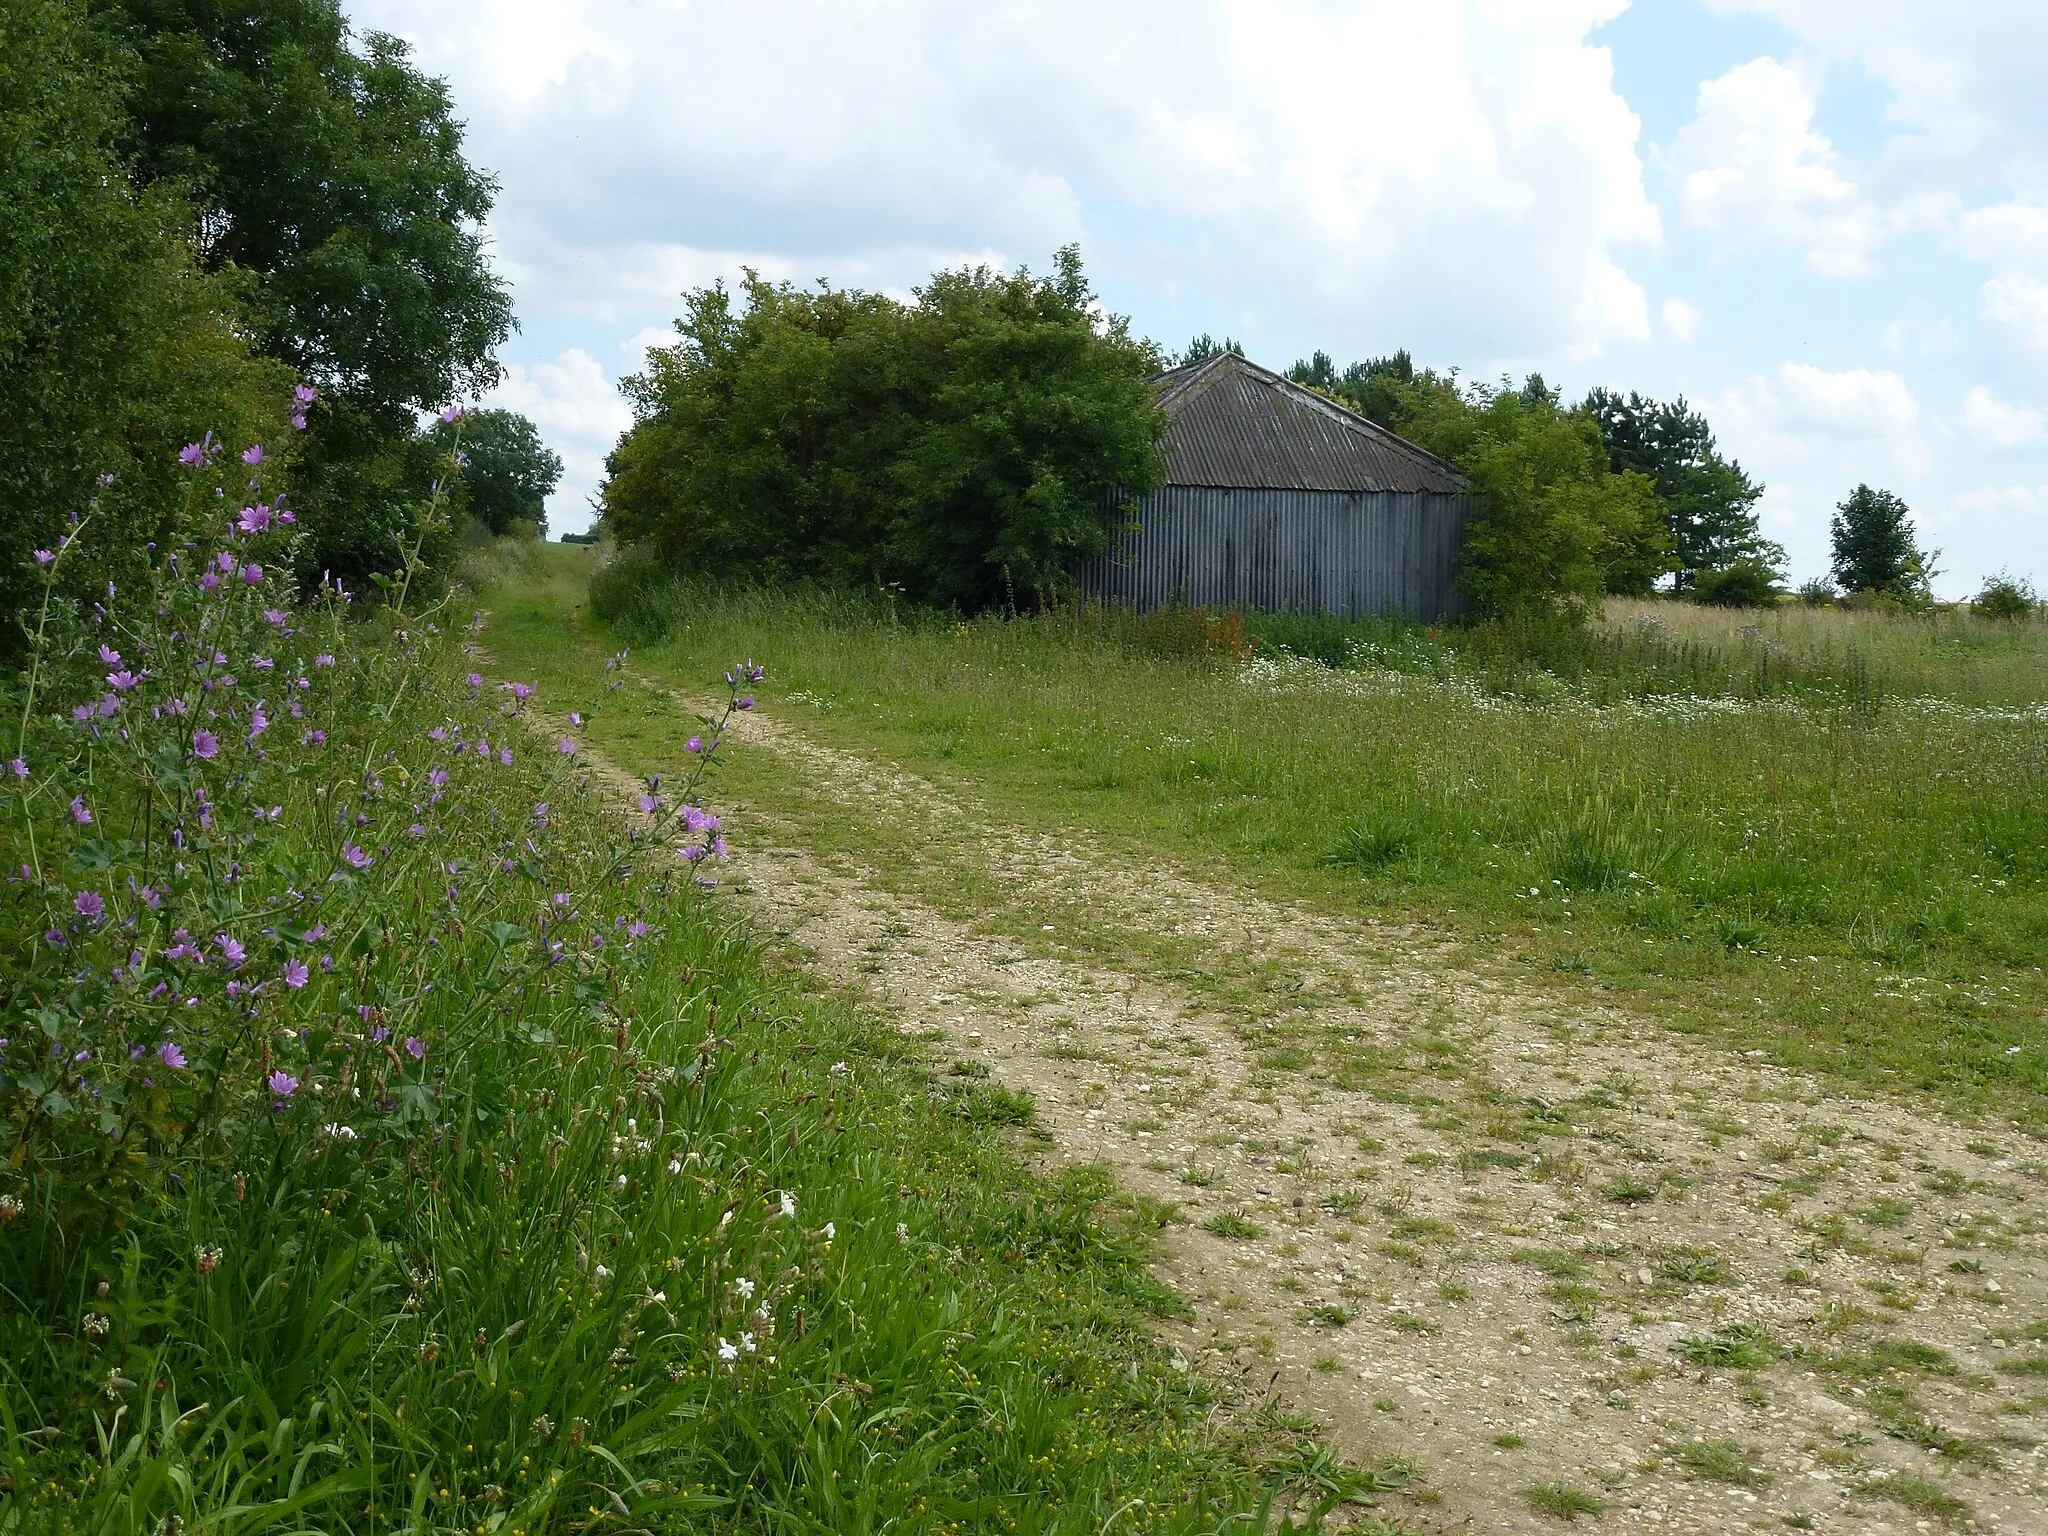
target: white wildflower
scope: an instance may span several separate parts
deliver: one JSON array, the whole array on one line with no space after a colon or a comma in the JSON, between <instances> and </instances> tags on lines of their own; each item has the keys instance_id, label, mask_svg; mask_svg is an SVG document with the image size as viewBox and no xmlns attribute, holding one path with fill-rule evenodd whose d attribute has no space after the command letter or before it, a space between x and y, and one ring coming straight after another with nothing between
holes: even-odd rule
<instances>
[{"instance_id":1,"label":"white wildflower","mask_svg":"<svg viewBox=\"0 0 2048 1536\"><path fill-rule=\"evenodd\" d=\"M667 1171L672 1176L678 1176L682 1173L683 1165L679 1158L673 1156L668 1160Z\"/></svg>"},{"instance_id":2,"label":"white wildflower","mask_svg":"<svg viewBox=\"0 0 2048 1536\"><path fill-rule=\"evenodd\" d=\"M828 1220L823 1229L823 1236L828 1244L836 1239L836 1224Z\"/></svg>"},{"instance_id":3,"label":"white wildflower","mask_svg":"<svg viewBox=\"0 0 2048 1536\"><path fill-rule=\"evenodd\" d=\"M906 1223L898 1222L895 1227L895 1234L900 1241L909 1241L909 1232Z\"/></svg>"},{"instance_id":4,"label":"white wildflower","mask_svg":"<svg viewBox=\"0 0 2048 1536\"><path fill-rule=\"evenodd\" d=\"M742 1332L740 1339L740 1348L750 1354L755 1352L756 1348L755 1335L751 1332Z\"/></svg>"},{"instance_id":5,"label":"white wildflower","mask_svg":"<svg viewBox=\"0 0 2048 1536\"><path fill-rule=\"evenodd\" d=\"M717 1351L720 1361L731 1362L737 1359L739 1352L738 1347L721 1337L718 1342Z\"/></svg>"},{"instance_id":6,"label":"white wildflower","mask_svg":"<svg viewBox=\"0 0 2048 1536\"><path fill-rule=\"evenodd\" d=\"M796 1215L797 1206L794 1198L788 1191L782 1191L779 1196L781 1213L783 1217L793 1219Z\"/></svg>"},{"instance_id":7,"label":"white wildflower","mask_svg":"<svg viewBox=\"0 0 2048 1536\"><path fill-rule=\"evenodd\" d=\"M733 1287L743 1300L751 1300L756 1291L756 1283L750 1278L742 1277L733 1281Z\"/></svg>"}]
</instances>

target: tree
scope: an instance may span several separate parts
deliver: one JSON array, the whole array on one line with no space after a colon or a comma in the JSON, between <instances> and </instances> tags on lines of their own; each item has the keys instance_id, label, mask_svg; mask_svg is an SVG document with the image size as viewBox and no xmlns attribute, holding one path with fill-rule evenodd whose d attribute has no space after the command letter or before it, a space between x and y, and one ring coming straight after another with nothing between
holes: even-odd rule
<instances>
[{"instance_id":1,"label":"tree","mask_svg":"<svg viewBox=\"0 0 2048 1536\"><path fill-rule=\"evenodd\" d=\"M1831 523L1833 574L1838 585L1848 594L1870 593L1905 601L1924 600L1932 574L1930 555L1922 552L1915 543L1908 506L1895 494L1860 484L1845 502L1839 504Z\"/></svg>"},{"instance_id":2,"label":"tree","mask_svg":"<svg viewBox=\"0 0 2048 1536\"><path fill-rule=\"evenodd\" d=\"M14 618L26 592L31 550L54 547L70 520L95 505L93 525L67 571L82 587L103 595L108 580L125 587L175 512L175 484L163 471L182 445L211 428L238 444L265 437L275 455L291 435L284 421L293 380L286 369L250 356L232 279L202 272L187 241L192 212L171 186L137 191L116 150L125 126L122 78L94 37L76 0L10 0L0 11L0 654L23 643Z\"/></svg>"},{"instance_id":3,"label":"tree","mask_svg":"<svg viewBox=\"0 0 2048 1536\"><path fill-rule=\"evenodd\" d=\"M492 353L512 327L509 296L485 259L481 223L492 206L497 184L466 162L446 86L412 67L405 42L373 31L357 51L338 0L90 0L104 28L133 59L129 139L139 181L181 184L199 206L203 265L252 275L262 345L328 394L376 410L437 408L456 395L486 389L499 375Z\"/></svg>"},{"instance_id":4,"label":"tree","mask_svg":"<svg viewBox=\"0 0 2048 1536\"><path fill-rule=\"evenodd\" d=\"M1668 543L1651 480L1637 472L1612 473L1597 423L1587 411L1563 409L1555 394L1533 376L1523 387L1460 386L1454 378L1423 372L1406 384L1392 383L1402 435L1456 464L1467 475L1476 510L1467 532L1459 583L1483 615L1503 618L1584 615L1604 592L1645 590L1668 565Z\"/></svg>"},{"instance_id":5,"label":"tree","mask_svg":"<svg viewBox=\"0 0 2048 1536\"><path fill-rule=\"evenodd\" d=\"M1754 589L1753 573L1761 568L1775 581L1785 562L1784 548L1762 535L1754 507L1764 489L1750 480L1738 464L1721 458L1708 422L1681 397L1668 403L1596 387L1582 405L1598 422L1614 471L1640 471L1652 480L1670 532L1675 562L1674 587L1686 592L1709 574L1741 568L1751 574L1738 584L1745 592Z\"/></svg>"},{"instance_id":6,"label":"tree","mask_svg":"<svg viewBox=\"0 0 2048 1536\"><path fill-rule=\"evenodd\" d=\"M1226 337L1220 342L1206 332L1192 338L1187 348L1172 365L1178 367L1190 366L1224 354L1243 355L1243 349L1240 343L1233 338Z\"/></svg>"},{"instance_id":7,"label":"tree","mask_svg":"<svg viewBox=\"0 0 2048 1536\"><path fill-rule=\"evenodd\" d=\"M1076 251L1065 249L1047 277L974 268L936 274L908 306L877 294L770 284L749 272L738 302L721 285L688 294L677 345L651 351L647 371L625 382L638 419L610 456L602 503L605 525L623 542L648 541L674 564L825 581L894 583L921 600L974 608L1051 601L1067 589L1074 561L1103 550L1124 506L1161 483L1158 444L1164 424L1146 382L1160 367L1156 349L1133 339L1121 319L1100 319Z\"/></svg>"},{"instance_id":8,"label":"tree","mask_svg":"<svg viewBox=\"0 0 2048 1536\"><path fill-rule=\"evenodd\" d=\"M461 424L461 445L468 462L461 482L467 511L494 534L546 535L546 501L560 481L563 467L560 457L545 447L532 423L522 415L498 408L471 410ZM440 445L452 441L454 428L443 425L434 433Z\"/></svg>"},{"instance_id":9,"label":"tree","mask_svg":"<svg viewBox=\"0 0 2048 1536\"><path fill-rule=\"evenodd\" d=\"M122 140L141 185L179 189L197 207L197 247L202 269L242 285L258 347L321 389L297 477L313 565L356 580L393 563L393 535L409 529L430 489L432 457L414 427L418 415L497 380L494 350L512 327L509 296L486 259L481 224L492 204L496 183L467 162L445 84L416 70L402 40L374 32L354 40L338 0L87 0L101 32L125 60L127 122Z\"/></svg>"}]
</instances>

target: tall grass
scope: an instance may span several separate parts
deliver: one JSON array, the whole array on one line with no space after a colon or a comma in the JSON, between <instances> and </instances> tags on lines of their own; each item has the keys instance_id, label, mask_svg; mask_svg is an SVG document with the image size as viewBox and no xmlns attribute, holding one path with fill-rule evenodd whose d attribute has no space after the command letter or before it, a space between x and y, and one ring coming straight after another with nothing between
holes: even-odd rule
<instances>
[{"instance_id":1,"label":"tall grass","mask_svg":"<svg viewBox=\"0 0 2048 1536\"><path fill-rule=\"evenodd\" d=\"M0 924L11 954L0 1006L0 1530L162 1536L172 1532L945 1531L1214 1530L1255 1495L1243 1458L1204 1429L1208 1393L1148 1343L1149 1322L1178 1303L1146 1277L1139 1245L1095 1220L1100 1180L1031 1178L1009 1140L1030 1108L938 1088L895 1033L771 974L712 893L718 833L698 767L646 791L654 833L628 825L584 787L574 741L535 741L517 721L527 686L487 687L443 612L351 625L335 609L299 610L259 567L276 532L218 531L202 493L177 560L123 607L55 604L13 750Z\"/></svg>"},{"instance_id":2,"label":"tall grass","mask_svg":"<svg viewBox=\"0 0 2048 1536\"><path fill-rule=\"evenodd\" d=\"M1840 1070L1955 1086L2048 1086L2048 1044L2037 1029L2048 940L2048 714L2018 705L2044 693L2033 630L1962 622L1891 638L1876 616L1853 615L1852 644L1789 655L1790 689L1740 687L1750 638L1643 634L1638 624L1584 641L1610 658L1591 676L1503 663L1492 687L1475 654L1513 637L1253 617L1247 626L1270 647L1247 666L1148 650L1140 621L1110 613L971 622L903 611L879 597L745 591L650 580L625 568L594 583L591 606L652 643L642 660L682 675L725 650L772 647L784 663L782 696L810 712L809 727L960 780L1021 819L1094 831L1198 865L1223 864L1325 901L1457 914L1499 932L1540 930L1618 979L1695 1001L1704 1013L1750 1015L1751 993L1768 995L1788 1043ZM1852 683L1907 675L1905 660L1958 638L2012 648L1946 674L1960 699ZM1614 659L1649 652L1644 675L1722 669L1724 693L1640 688ZM1336 667L1272 649L1278 642L1345 661Z\"/></svg>"}]
</instances>

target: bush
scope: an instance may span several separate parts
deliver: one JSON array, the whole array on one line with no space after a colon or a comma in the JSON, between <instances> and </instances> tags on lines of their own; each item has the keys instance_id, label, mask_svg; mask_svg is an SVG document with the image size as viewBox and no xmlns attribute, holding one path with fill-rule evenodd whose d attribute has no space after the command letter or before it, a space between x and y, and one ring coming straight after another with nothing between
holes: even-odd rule
<instances>
[{"instance_id":1,"label":"bush","mask_svg":"<svg viewBox=\"0 0 2048 1536\"><path fill-rule=\"evenodd\" d=\"M1758 608L1770 605L1778 595L1775 570L1762 559L1746 559L1721 569L1700 572L1695 578L1690 594L1695 601L1703 605L1740 608Z\"/></svg>"},{"instance_id":2,"label":"bush","mask_svg":"<svg viewBox=\"0 0 2048 1536\"><path fill-rule=\"evenodd\" d=\"M806 292L748 277L738 311L721 285L690 294L678 345L651 350L647 372L626 382L639 419L608 459L604 526L623 543L650 542L673 567L724 570L750 578L888 586L920 602L977 609L1045 606L1069 589L1072 562L1105 549L1123 504L1160 483L1157 447L1164 423L1146 384L1159 359L1117 320L1101 325L1076 252L1066 249L1049 278L976 269L936 274L910 305L864 292Z\"/></svg>"},{"instance_id":3,"label":"bush","mask_svg":"<svg viewBox=\"0 0 2048 1536\"><path fill-rule=\"evenodd\" d=\"M2002 619L2017 619L2031 616L2040 609L2040 599L2028 581L2001 572L1989 578L1971 604L1972 611L1979 616Z\"/></svg>"},{"instance_id":4,"label":"bush","mask_svg":"<svg viewBox=\"0 0 2048 1536\"><path fill-rule=\"evenodd\" d=\"M1796 590L1794 594L1800 603L1809 608L1828 607L1837 600L1837 592L1833 582L1826 578L1816 577L1803 582Z\"/></svg>"}]
</instances>

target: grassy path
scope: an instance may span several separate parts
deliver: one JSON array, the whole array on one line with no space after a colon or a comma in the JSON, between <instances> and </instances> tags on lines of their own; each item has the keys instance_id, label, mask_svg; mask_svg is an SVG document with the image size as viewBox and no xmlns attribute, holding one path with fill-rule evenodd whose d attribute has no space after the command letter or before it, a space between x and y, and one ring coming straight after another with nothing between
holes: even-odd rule
<instances>
[{"instance_id":1,"label":"grassy path","mask_svg":"<svg viewBox=\"0 0 2048 1536\"><path fill-rule=\"evenodd\" d=\"M1267 1381L1362 1462L1412 1462L1442 1501L1410 1509L1418 1528L1536 1529L1576 1507L1628 1528L1707 1532L1749 1525L1902 1532L1931 1519L2026 1531L2040 1511L2048 1198L2030 1147L1893 1103L1843 1099L1834 1088L1550 989L1462 937L1421 926L1336 918L1096 847L1061 827L1018 826L966 792L811 736L771 700L737 735L734 891L820 978L861 987L956 1074L1032 1095L1047 1159L1108 1167L1134 1212L1160 1227L1159 1269L1193 1304L1171 1338L1205 1372ZM559 699L599 695L599 644L573 627L566 591L527 593L504 606L497 651ZM635 670L583 733L585 744L635 772L670 763L692 717L673 680Z\"/></svg>"}]
</instances>

